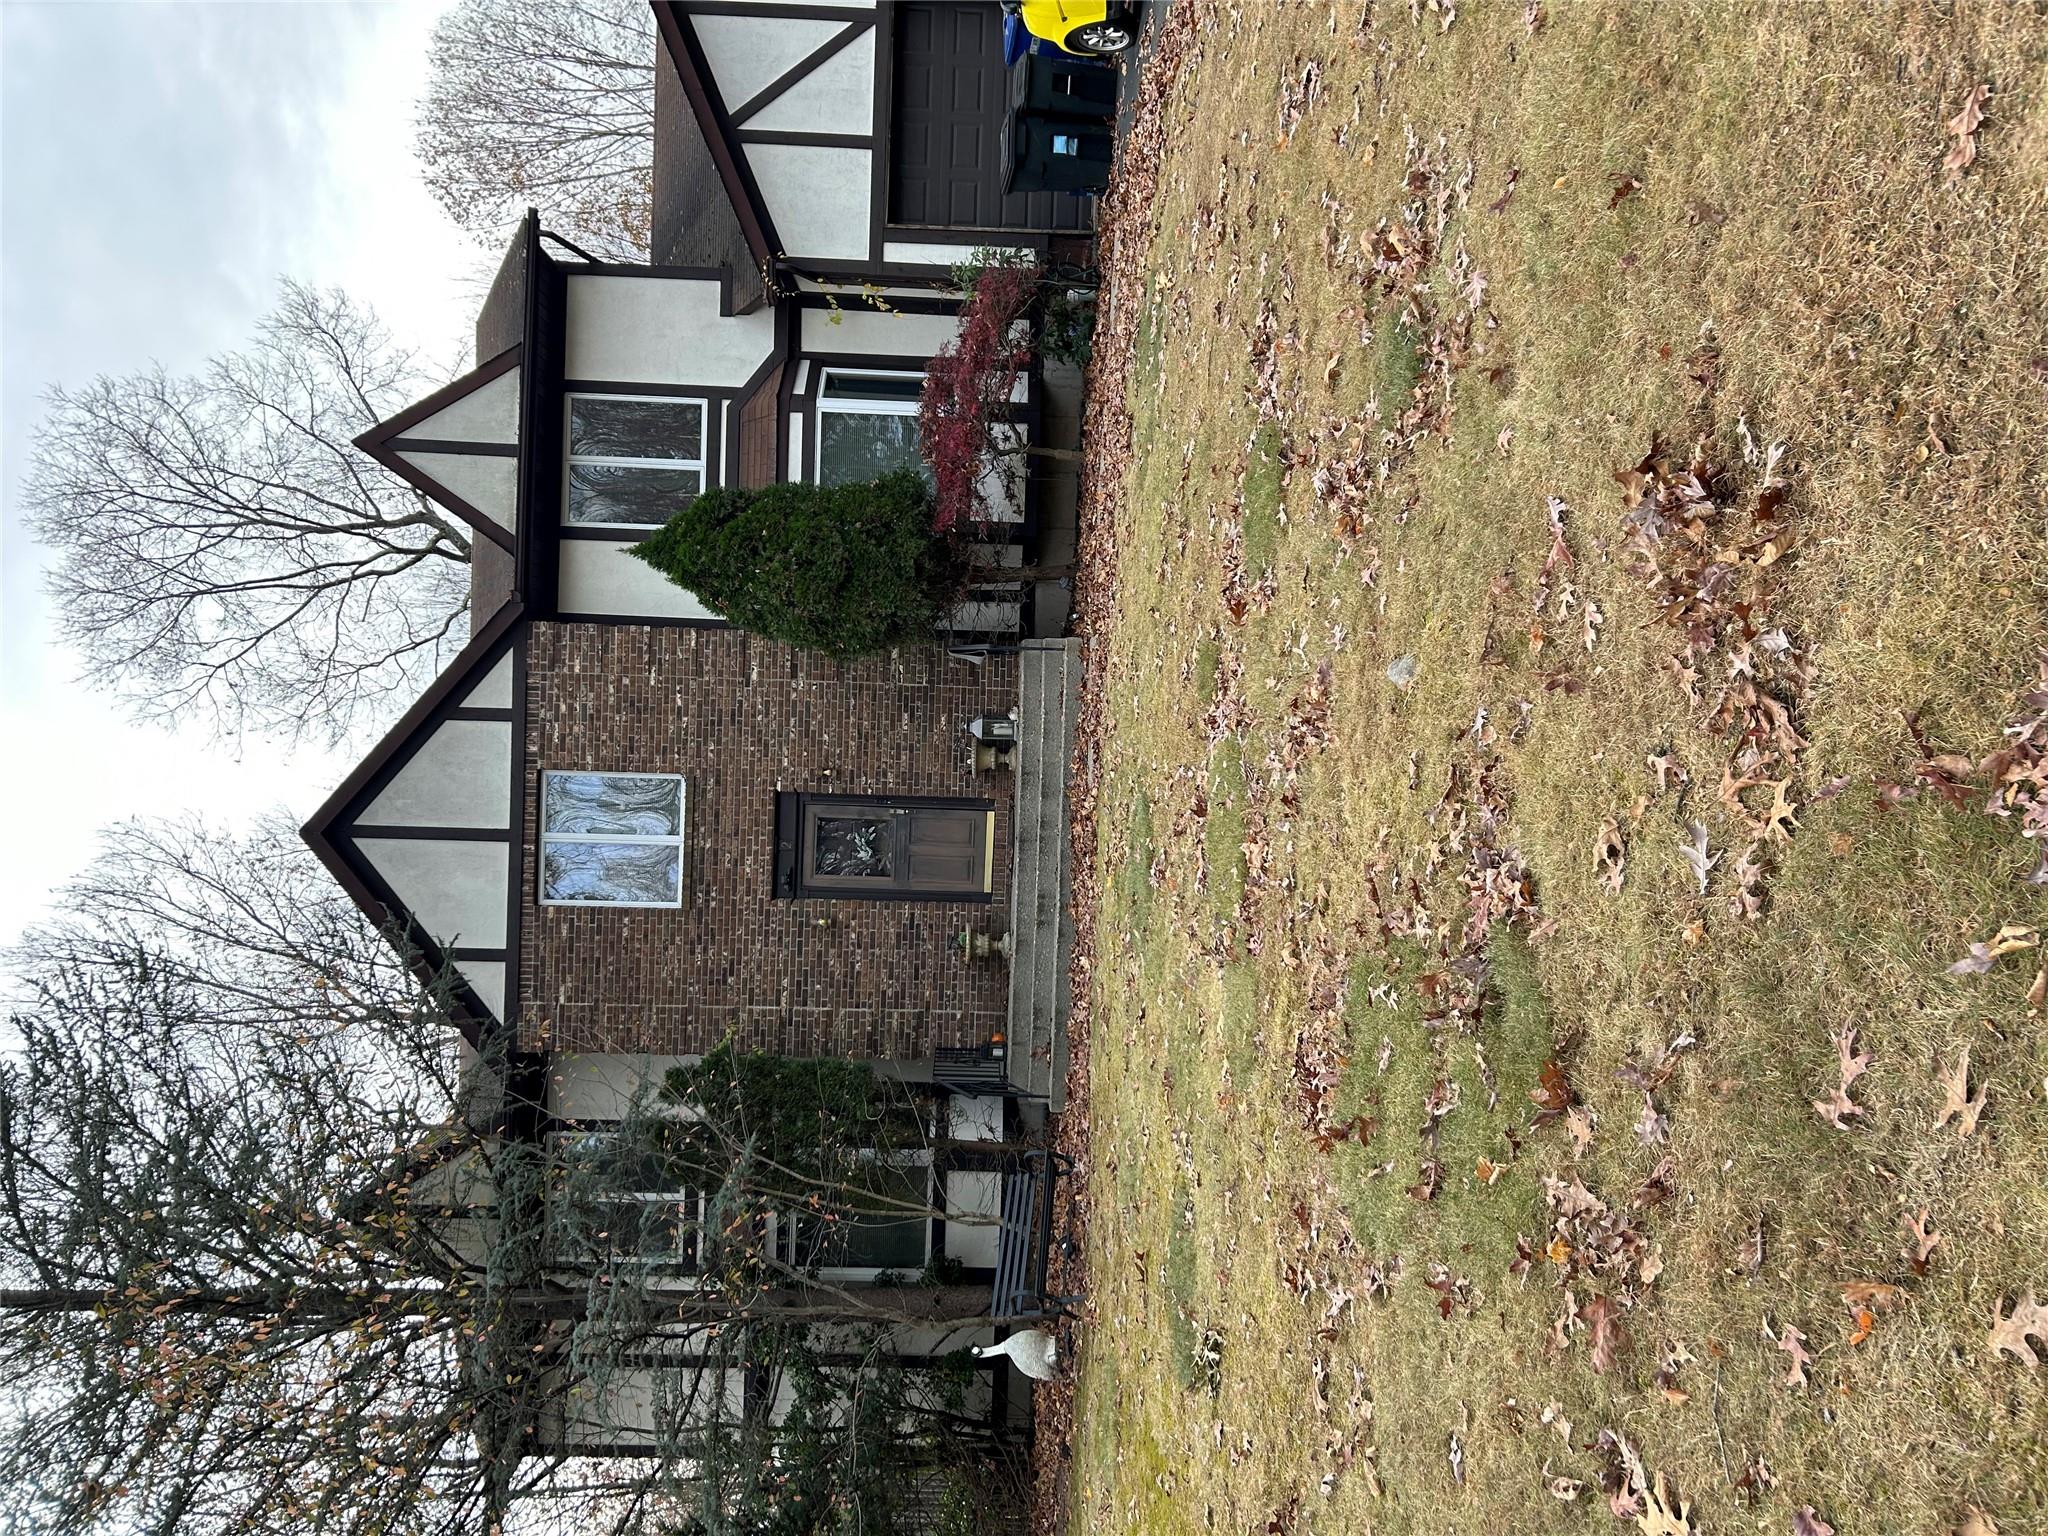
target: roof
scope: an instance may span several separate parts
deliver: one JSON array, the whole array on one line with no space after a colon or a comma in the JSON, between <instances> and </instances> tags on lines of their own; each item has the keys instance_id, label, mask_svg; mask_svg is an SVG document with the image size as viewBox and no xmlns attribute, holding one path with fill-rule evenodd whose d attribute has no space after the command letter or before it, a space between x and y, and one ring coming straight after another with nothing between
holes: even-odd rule
<instances>
[{"instance_id":1,"label":"roof","mask_svg":"<svg viewBox=\"0 0 2048 1536\"><path fill-rule=\"evenodd\" d=\"M763 276L702 129L688 101L668 47L656 49L651 236L649 262L659 266L728 268L733 274L732 305L736 312L749 312L766 296Z\"/></svg>"}]
</instances>

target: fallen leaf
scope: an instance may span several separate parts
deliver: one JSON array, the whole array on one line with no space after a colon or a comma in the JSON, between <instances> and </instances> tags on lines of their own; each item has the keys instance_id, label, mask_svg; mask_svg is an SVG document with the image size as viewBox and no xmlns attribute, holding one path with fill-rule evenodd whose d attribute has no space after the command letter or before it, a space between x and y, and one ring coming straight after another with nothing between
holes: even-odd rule
<instances>
[{"instance_id":1,"label":"fallen leaf","mask_svg":"<svg viewBox=\"0 0 2048 1536\"><path fill-rule=\"evenodd\" d=\"M1792 832L1798 826L1793 807L1786 795L1792 781L1788 779L1773 782L1771 786L1774 793L1773 803L1766 813L1762 825L1762 832L1770 840L1789 841Z\"/></svg>"},{"instance_id":2,"label":"fallen leaf","mask_svg":"<svg viewBox=\"0 0 2048 1536\"><path fill-rule=\"evenodd\" d=\"M1817 1514L1812 1505L1803 1505L1794 1513L1792 1525L1793 1536L1835 1536L1835 1528Z\"/></svg>"},{"instance_id":3,"label":"fallen leaf","mask_svg":"<svg viewBox=\"0 0 2048 1536\"><path fill-rule=\"evenodd\" d=\"M1646 1146L1662 1145L1670 1141L1669 1117L1658 1111L1650 1095L1645 1092L1643 1109L1635 1125L1637 1138Z\"/></svg>"},{"instance_id":4,"label":"fallen leaf","mask_svg":"<svg viewBox=\"0 0 2048 1536\"><path fill-rule=\"evenodd\" d=\"M1604 1374L1612 1368L1620 1351L1626 1342L1622 1329L1622 1315L1620 1305L1608 1296L1595 1296L1579 1308L1577 1316L1591 1329L1591 1361L1595 1374Z\"/></svg>"},{"instance_id":5,"label":"fallen leaf","mask_svg":"<svg viewBox=\"0 0 2048 1536\"><path fill-rule=\"evenodd\" d=\"M1564 1070L1555 1059L1545 1061L1539 1069L1537 1086L1529 1090L1528 1098L1541 1109L1554 1113L1564 1111L1572 1102L1573 1094Z\"/></svg>"},{"instance_id":6,"label":"fallen leaf","mask_svg":"<svg viewBox=\"0 0 2048 1536\"><path fill-rule=\"evenodd\" d=\"M1931 1230L1928 1225L1929 1211L1923 1206L1916 1216L1902 1217L1901 1225L1910 1240L1902 1254L1916 1275L1925 1275L1928 1271L1930 1254L1942 1240L1940 1234Z\"/></svg>"},{"instance_id":7,"label":"fallen leaf","mask_svg":"<svg viewBox=\"0 0 2048 1536\"><path fill-rule=\"evenodd\" d=\"M1783 1384L1789 1387L1804 1388L1808 1383L1806 1371L1814 1357L1805 1349L1806 1337L1798 1327L1787 1325L1776 1347L1789 1356L1790 1361Z\"/></svg>"},{"instance_id":8,"label":"fallen leaf","mask_svg":"<svg viewBox=\"0 0 2048 1536\"><path fill-rule=\"evenodd\" d=\"M1594 1134L1594 1126L1590 1112L1582 1106L1573 1106L1566 1114L1566 1128L1574 1143L1575 1155L1583 1156L1589 1148Z\"/></svg>"},{"instance_id":9,"label":"fallen leaf","mask_svg":"<svg viewBox=\"0 0 2048 1536\"><path fill-rule=\"evenodd\" d=\"M1940 1130L1952 1119L1958 1120L1958 1138L1966 1139L1973 1134L1985 1109L1988 1095L1988 1085L1981 1085L1973 1098L1968 1091L1968 1077L1971 1047L1966 1042L1961 1049L1954 1066L1939 1078L1946 1094L1933 1128Z\"/></svg>"},{"instance_id":10,"label":"fallen leaf","mask_svg":"<svg viewBox=\"0 0 2048 1536\"><path fill-rule=\"evenodd\" d=\"M1990 1516L1975 1506L1966 1506L1963 1520L1955 1527L1954 1536L2001 1536L1997 1526Z\"/></svg>"},{"instance_id":11,"label":"fallen leaf","mask_svg":"<svg viewBox=\"0 0 2048 1536\"><path fill-rule=\"evenodd\" d=\"M1596 873L1601 883L1612 893L1618 893L1622 890L1625 878L1626 852L1618 822L1611 816L1604 819L1598 831L1593 849Z\"/></svg>"},{"instance_id":12,"label":"fallen leaf","mask_svg":"<svg viewBox=\"0 0 2048 1536\"><path fill-rule=\"evenodd\" d=\"M1609 205L1610 211L1618 207L1622 202L1641 188L1642 184L1639 179L1631 175L1626 175L1616 179Z\"/></svg>"},{"instance_id":13,"label":"fallen leaf","mask_svg":"<svg viewBox=\"0 0 2048 1536\"><path fill-rule=\"evenodd\" d=\"M1995 960L2003 956L2039 947L2040 931L2030 926L2005 923L1990 940L1971 944L1968 956L1947 968L1950 975L1983 974L1989 971Z\"/></svg>"},{"instance_id":14,"label":"fallen leaf","mask_svg":"<svg viewBox=\"0 0 2048 1536\"><path fill-rule=\"evenodd\" d=\"M1856 1030L1853 1026L1846 1026L1834 1035L1838 1056L1839 1086L1830 1090L1827 1097L1810 1101L1816 1112L1835 1129L1848 1129L1845 1123L1846 1118L1863 1116L1863 1109L1849 1098L1849 1089L1868 1067L1872 1058L1868 1053L1860 1053L1855 1050Z\"/></svg>"},{"instance_id":15,"label":"fallen leaf","mask_svg":"<svg viewBox=\"0 0 2048 1536\"><path fill-rule=\"evenodd\" d=\"M1514 194L1520 173L1520 166L1514 166L1508 171L1503 192L1498 199L1487 205L1486 211L1497 215L1504 213Z\"/></svg>"},{"instance_id":16,"label":"fallen leaf","mask_svg":"<svg viewBox=\"0 0 2048 1536\"><path fill-rule=\"evenodd\" d=\"M1652 1487L1645 1493L1645 1508L1637 1518L1639 1527L1648 1536L1696 1536L1689 1519L1690 1504L1667 1490L1665 1475L1659 1471L1654 1477Z\"/></svg>"},{"instance_id":17,"label":"fallen leaf","mask_svg":"<svg viewBox=\"0 0 2048 1536\"><path fill-rule=\"evenodd\" d=\"M1994 1356L2007 1352L2031 1368L2039 1365L2039 1358L2027 1341L2031 1339L2048 1346L2048 1308L2036 1302L2033 1288L2029 1286L2023 1298L2016 1302L2010 1317L2000 1317L2000 1306L1994 1304L1994 1324L1987 1341Z\"/></svg>"},{"instance_id":18,"label":"fallen leaf","mask_svg":"<svg viewBox=\"0 0 2048 1536\"><path fill-rule=\"evenodd\" d=\"M1678 846L1682 857L1694 874L1700 895L1707 894L1710 873L1724 855L1718 854L1710 856L1708 852L1708 830L1703 822L1695 820L1688 825L1688 839L1681 840Z\"/></svg>"},{"instance_id":19,"label":"fallen leaf","mask_svg":"<svg viewBox=\"0 0 2048 1536\"><path fill-rule=\"evenodd\" d=\"M1859 1346L1870 1337L1874 1328L1875 1314L1867 1309L1858 1309L1852 1313L1854 1326L1847 1338L1847 1343L1852 1347Z\"/></svg>"},{"instance_id":20,"label":"fallen leaf","mask_svg":"<svg viewBox=\"0 0 2048 1536\"><path fill-rule=\"evenodd\" d=\"M1990 93L1988 85L1980 83L1970 89L1958 113L1947 121L1946 129L1956 139L1942 163L1949 185L1959 184L1963 173L1975 160L1977 151L1976 134L1984 119L1984 104Z\"/></svg>"}]
</instances>

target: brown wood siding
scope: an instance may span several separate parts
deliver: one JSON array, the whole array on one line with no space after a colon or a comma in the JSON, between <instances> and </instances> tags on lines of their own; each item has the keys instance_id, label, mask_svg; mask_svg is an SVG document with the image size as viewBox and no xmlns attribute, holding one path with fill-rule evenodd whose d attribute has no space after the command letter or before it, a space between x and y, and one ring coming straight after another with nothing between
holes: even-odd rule
<instances>
[{"instance_id":1,"label":"brown wood siding","mask_svg":"<svg viewBox=\"0 0 2048 1536\"><path fill-rule=\"evenodd\" d=\"M782 477L778 437L778 398L785 365L778 365L763 380L759 388L739 407L738 422L737 483L748 488L772 484Z\"/></svg>"},{"instance_id":2,"label":"brown wood siding","mask_svg":"<svg viewBox=\"0 0 2048 1536\"><path fill-rule=\"evenodd\" d=\"M538 906L530 883L521 896L520 1038L528 1048L699 1053L733 1033L743 1046L813 1056L922 1058L936 1045L978 1044L1007 1024L1008 971L999 961L967 959L952 941L963 928L995 936L1008 928L1014 775L974 772L966 722L976 714L1007 712L1018 704L1018 658L992 655L979 668L948 659L936 644L847 664L734 630L536 621L526 653L525 869L533 871L537 776L545 769L681 772L687 779L685 905L681 910ZM996 802L994 902L774 899L775 820L777 792L982 797Z\"/></svg>"}]
</instances>

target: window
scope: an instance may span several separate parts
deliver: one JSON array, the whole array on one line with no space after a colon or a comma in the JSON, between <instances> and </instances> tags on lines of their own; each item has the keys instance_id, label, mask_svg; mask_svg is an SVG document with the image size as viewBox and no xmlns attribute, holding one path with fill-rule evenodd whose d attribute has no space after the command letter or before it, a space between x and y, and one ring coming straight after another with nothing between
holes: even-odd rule
<instances>
[{"instance_id":1,"label":"window","mask_svg":"<svg viewBox=\"0 0 2048 1536\"><path fill-rule=\"evenodd\" d=\"M548 771L542 774L540 828L540 899L543 904L679 907L682 899L682 840L686 791L680 775Z\"/></svg>"},{"instance_id":2,"label":"window","mask_svg":"<svg viewBox=\"0 0 2048 1536\"><path fill-rule=\"evenodd\" d=\"M988 901L991 897L995 832L993 806L987 801L782 794L777 796L775 896Z\"/></svg>"},{"instance_id":3,"label":"window","mask_svg":"<svg viewBox=\"0 0 2048 1536\"><path fill-rule=\"evenodd\" d=\"M704 446L707 410L706 401L619 395L571 395L568 399L568 467L566 479L566 517L569 525L585 527L647 528L663 524L705 488Z\"/></svg>"},{"instance_id":4,"label":"window","mask_svg":"<svg viewBox=\"0 0 2048 1536\"><path fill-rule=\"evenodd\" d=\"M797 1269L816 1269L833 1278L870 1278L882 1271L917 1273L930 1262L932 1175L928 1154L912 1154L900 1161L890 1161L877 1167L861 1189L846 1196L856 1210L829 1216L814 1212L779 1211L774 1218L775 1255L779 1261Z\"/></svg>"},{"instance_id":5,"label":"window","mask_svg":"<svg viewBox=\"0 0 2048 1536\"><path fill-rule=\"evenodd\" d=\"M817 400L817 483L829 485L868 480L901 467L924 469L919 450L917 415L923 374L900 372L857 372L834 368L824 370Z\"/></svg>"},{"instance_id":6,"label":"window","mask_svg":"<svg viewBox=\"0 0 2048 1536\"><path fill-rule=\"evenodd\" d=\"M614 1131L552 1132L548 1138L560 1182L557 1199L566 1203L550 1230L553 1259L563 1263L622 1261L670 1275L693 1276L701 1270L704 1203L701 1191L685 1188L665 1170L653 1151L633 1147Z\"/></svg>"}]
</instances>

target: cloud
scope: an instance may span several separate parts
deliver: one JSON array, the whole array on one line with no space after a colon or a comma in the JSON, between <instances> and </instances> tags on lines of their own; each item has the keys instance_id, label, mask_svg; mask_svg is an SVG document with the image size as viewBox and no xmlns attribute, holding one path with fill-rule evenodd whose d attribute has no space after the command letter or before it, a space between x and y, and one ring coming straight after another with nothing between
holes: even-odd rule
<instances>
[{"instance_id":1,"label":"cloud","mask_svg":"<svg viewBox=\"0 0 2048 1536\"><path fill-rule=\"evenodd\" d=\"M136 371L156 361L180 373L240 344L273 301L279 276L346 288L378 309L400 336L450 358L470 328L461 282L479 258L428 197L411 156L411 103L424 80L431 9L402 5L0 5L0 629L0 729L13 747L0 779L14 815L0 905L1 945L90 857L97 827L125 816L190 808L239 818L282 800L304 813L339 779L342 764L305 752L292 761L254 744L238 762L207 742L128 725L98 696L73 685L78 661L52 644L41 551L22 534L18 498L39 397L47 386Z\"/></svg>"}]
</instances>

